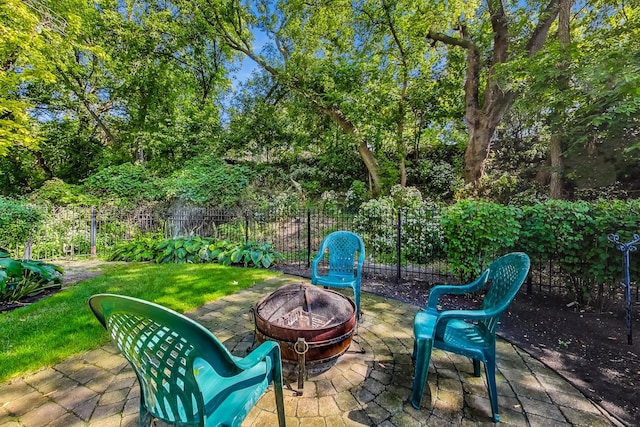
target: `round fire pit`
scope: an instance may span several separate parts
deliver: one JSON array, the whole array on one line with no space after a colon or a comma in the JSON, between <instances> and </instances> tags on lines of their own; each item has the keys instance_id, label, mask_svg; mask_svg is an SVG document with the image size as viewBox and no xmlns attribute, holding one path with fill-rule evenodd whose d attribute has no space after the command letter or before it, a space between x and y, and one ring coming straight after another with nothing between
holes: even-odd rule
<instances>
[{"instance_id":1,"label":"round fire pit","mask_svg":"<svg viewBox=\"0 0 640 427\"><path fill-rule=\"evenodd\" d=\"M291 284L283 287L263 298L256 304L254 309L257 341L261 343L268 339L279 343L283 360L298 364L299 372L299 388L302 388L301 377L307 365L319 371L328 369L335 360L347 350L351 343L356 324L356 307L352 300L337 292L306 284Z\"/></svg>"}]
</instances>

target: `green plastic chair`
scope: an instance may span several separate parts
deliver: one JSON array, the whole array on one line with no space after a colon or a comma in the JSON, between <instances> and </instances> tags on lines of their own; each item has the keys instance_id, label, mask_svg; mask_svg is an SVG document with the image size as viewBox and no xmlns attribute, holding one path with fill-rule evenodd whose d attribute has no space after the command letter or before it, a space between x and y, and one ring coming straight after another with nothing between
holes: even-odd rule
<instances>
[{"instance_id":1,"label":"green plastic chair","mask_svg":"<svg viewBox=\"0 0 640 427\"><path fill-rule=\"evenodd\" d=\"M414 344L413 357L415 361L415 373L413 383L411 402L415 408L419 410L427 378L432 349L436 348L469 357L473 362L475 376L480 377L480 362L484 363L489 395L494 422L499 422L496 382L495 378L496 362L496 331L500 316L511 302L526 279L530 266L529 257L524 253L510 253L496 260L472 283L465 285L448 285L436 286L430 291L426 310L416 314L414 321ZM438 301L443 294L465 294L481 291L486 286L488 286L481 308L476 310L453 310L437 311Z\"/></svg>"},{"instance_id":2,"label":"green plastic chair","mask_svg":"<svg viewBox=\"0 0 640 427\"><path fill-rule=\"evenodd\" d=\"M263 343L244 358L233 356L215 336L201 325L182 315L156 304L130 297L107 294L99 294L90 297L89 304L94 314L107 330L115 343L135 370L140 386L140 413L139 426L150 426L153 417L177 426L239 426L270 384L274 382L276 405L280 427L285 426L282 383L282 366L279 346L271 341Z\"/></svg>"},{"instance_id":3,"label":"green plastic chair","mask_svg":"<svg viewBox=\"0 0 640 427\"><path fill-rule=\"evenodd\" d=\"M347 231L337 231L329 234L322 241L317 255L314 259L312 265L312 284L324 286L328 288L345 288L349 287L353 289L357 318L360 318L361 312L360 299L362 270L365 258L365 249L363 241L357 234ZM325 275L319 275L319 265L322 261L327 250L329 253L329 266L328 273ZM354 265L356 253L358 253L357 264L354 271Z\"/></svg>"}]
</instances>

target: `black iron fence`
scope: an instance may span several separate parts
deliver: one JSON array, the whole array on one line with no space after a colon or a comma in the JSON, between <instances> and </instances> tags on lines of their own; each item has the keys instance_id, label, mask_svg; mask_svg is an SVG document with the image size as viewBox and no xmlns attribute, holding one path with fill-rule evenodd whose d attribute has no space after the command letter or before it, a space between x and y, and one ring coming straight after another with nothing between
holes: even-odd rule
<instances>
[{"instance_id":1,"label":"black iron fence","mask_svg":"<svg viewBox=\"0 0 640 427\"><path fill-rule=\"evenodd\" d=\"M350 213L333 210L292 208L285 210L229 210L187 206L169 207L145 207L127 211L112 209L46 207L45 221L37 233L25 245L11 249L17 257L26 254L35 259L78 258L88 256L107 257L119 242L130 240L136 236L150 233L162 237L172 237L194 235L238 242L253 240L270 242L284 257L281 267L286 272L301 275L306 274L324 236L333 231L342 229L357 232L363 239L366 246L365 276L395 281L415 280L436 283L457 281L448 263L440 230L439 212L433 209L387 210ZM532 270L526 285L528 291L559 293L565 290L567 284L562 282L563 275L552 254L532 258Z\"/></svg>"}]
</instances>

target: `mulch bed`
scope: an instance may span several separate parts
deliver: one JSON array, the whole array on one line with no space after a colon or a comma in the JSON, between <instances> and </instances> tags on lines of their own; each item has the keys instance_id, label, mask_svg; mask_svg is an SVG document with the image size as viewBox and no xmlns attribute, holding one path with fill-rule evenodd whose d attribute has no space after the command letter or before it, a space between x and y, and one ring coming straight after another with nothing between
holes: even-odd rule
<instances>
[{"instance_id":1,"label":"mulch bed","mask_svg":"<svg viewBox=\"0 0 640 427\"><path fill-rule=\"evenodd\" d=\"M636 333L632 345L627 344L624 301L618 301L610 312L599 312L589 309L582 309L565 297L554 295L547 296L538 294L526 295L523 291L518 295L502 318L499 330L499 335L524 350L564 377L584 394L598 404L625 425L638 425L640 414L640 304L636 303L633 308L633 329ZM370 280L363 282L363 289L371 292L418 306L425 306L431 285L419 282L392 284L382 281ZM454 298L442 302L444 306L467 308L478 302L465 297Z\"/></svg>"}]
</instances>

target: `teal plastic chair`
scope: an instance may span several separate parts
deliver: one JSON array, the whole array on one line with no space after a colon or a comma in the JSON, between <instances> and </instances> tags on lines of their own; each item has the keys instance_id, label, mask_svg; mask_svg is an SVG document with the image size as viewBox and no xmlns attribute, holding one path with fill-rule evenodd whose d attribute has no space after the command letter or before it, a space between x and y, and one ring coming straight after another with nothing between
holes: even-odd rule
<instances>
[{"instance_id":1,"label":"teal plastic chair","mask_svg":"<svg viewBox=\"0 0 640 427\"><path fill-rule=\"evenodd\" d=\"M156 304L130 297L107 294L101 294L90 297L89 304L94 314L107 330L115 343L135 370L140 386L140 415L139 426L150 426L153 417L177 426L239 426L273 380L279 425L285 426L282 383L282 370L280 348L275 342L265 342L243 358L233 356L215 336L201 325L182 315Z\"/></svg>"},{"instance_id":2,"label":"teal plastic chair","mask_svg":"<svg viewBox=\"0 0 640 427\"><path fill-rule=\"evenodd\" d=\"M330 288L353 288L354 300L356 307L357 318L360 318L361 312L360 300L361 286L362 270L365 258L365 249L363 241L357 234L347 231L337 231L329 234L322 241L317 255L314 259L312 265L312 284L324 286ZM327 250L329 254L328 267L328 273L324 275L319 274L319 266L323 259ZM355 264L356 258L356 254L358 254L357 265Z\"/></svg>"},{"instance_id":3,"label":"teal plastic chair","mask_svg":"<svg viewBox=\"0 0 640 427\"><path fill-rule=\"evenodd\" d=\"M496 364L496 331L500 316L511 302L526 279L530 266L529 257L524 253L511 253L495 260L473 283L465 285L448 285L436 286L430 291L426 310L416 314L414 322L414 344L413 357L415 361L415 373L413 383L411 402L416 409L420 408L424 388L426 384L432 349L436 348L469 357L473 362L475 376L480 377L480 362L484 363L489 395L494 422L499 422L499 416L495 376ZM441 296L447 294L465 294L481 291L487 285L487 289L481 308L476 310L450 310L438 311L438 301Z\"/></svg>"}]
</instances>

